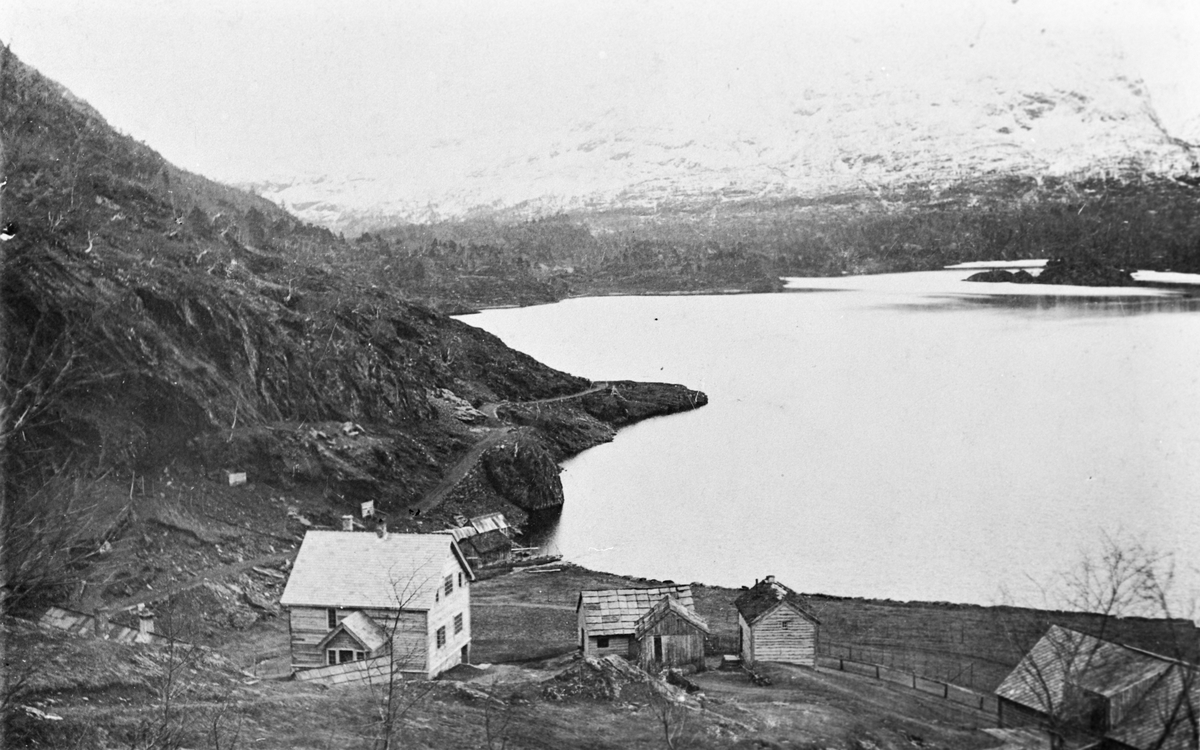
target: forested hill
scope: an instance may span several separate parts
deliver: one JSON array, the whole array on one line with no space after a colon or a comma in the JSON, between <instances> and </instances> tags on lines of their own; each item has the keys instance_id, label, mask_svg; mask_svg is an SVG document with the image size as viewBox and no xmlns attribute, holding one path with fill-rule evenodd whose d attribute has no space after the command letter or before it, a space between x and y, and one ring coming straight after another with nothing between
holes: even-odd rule
<instances>
[{"instance_id":1,"label":"forested hill","mask_svg":"<svg viewBox=\"0 0 1200 750\"><path fill-rule=\"evenodd\" d=\"M10 498L19 503L41 489L50 475L135 477L169 464L248 470L255 480L313 484L336 503L373 496L391 513L418 501L477 439L480 428L508 429L472 410L487 403L533 401L587 390L591 382L544 366L490 335L406 298L354 268L354 248L325 230L308 226L263 200L175 168L146 145L114 131L96 111L6 52L0 88L3 148L3 361L5 465ZM499 457L488 458L498 479L482 493L494 500L562 500L554 462L611 436L618 425L703 404L703 395L676 386L627 384L619 393L598 392L514 433L524 448L505 465ZM313 425L353 423L364 432L357 444L327 445Z\"/></svg>"},{"instance_id":2,"label":"forested hill","mask_svg":"<svg viewBox=\"0 0 1200 750\"><path fill-rule=\"evenodd\" d=\"M515 215L399 226L365 232L353 242L355 256L393 284L433 298L459 300L468 304L519 302L526 297L655 292L771 291L779 288L780 276L817 276L929 270L964 261L1045 258L1081 258L1119 268L1200 272L1200 186L1186 178L1152 177L1133 172L1081 181L990 175L935 190L928 183L893 189L840 194L809 200L716 199L703 209L639 211L628 209L578 211L531 219Z\"/></svg>"}]
</instances>

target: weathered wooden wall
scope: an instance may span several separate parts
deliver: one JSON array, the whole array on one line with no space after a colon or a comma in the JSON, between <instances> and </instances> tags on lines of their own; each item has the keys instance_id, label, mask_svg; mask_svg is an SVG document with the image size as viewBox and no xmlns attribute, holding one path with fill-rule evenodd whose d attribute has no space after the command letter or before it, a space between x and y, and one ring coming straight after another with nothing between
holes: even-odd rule
<instances>
[{"instance_id":1,"label":"weathered wooden wall","mask_svg":"<svg viewBox=\"0 0 1200 750\"><path fill-rule=\"evenodd\" d=\"M648 671L664 667L679 667L691 665L700 670L704 670L704 631L670 611L647 629L642 637L634 639L631 645L631 655L642 668ZM662 657L661 662L655 658L655 637L661 640Z\"/></svg>"},{"instance_id":2,"label":"weathered wooden wall","mask_svg":"<svg viewBox=\"0 0 1200 750\"><path fill-rule=\"evenodd\" d=\"M1002 728L1032 726L1042 725L1045 720L1045 715L1037 711L1004 698L999 698L998 705L998 726Z\"/></svg>"},{"instance_id":3,"label":"weathered wooden wall","mask_svg":"<svg viewBox=\"0 0 1200 750\"><path fill-rule=\"evenodd\" d=\"M750 664L760 661L775 661L810 666L816 666L817 642L818 634L816 624L790 607L785 605L777 607L763 616L751 627Z\"/></svg>"},{"instance_id":4,"label":"weathered wooden wall","mask_svg":"<svg viewBox=\"0 0 1200 750\"><path fill-rule=\"evenodd\" d=\"M332 629L328 627L327 608L291 607L289 613L289 622L291 637L292 670L297 670L325 666L327 662L325 651L317 646ZM368 616L389 634L393 634L393 653L404 662L404 670L424 671L426 666L425 615L419 612L400 613L397 621L397 613L386 610L364 610ZM348 609L337 609L338 622L356 610Z\"/></svg>"},{"instance_id":5,"label":"weathered wooden wall","mask_svg":"<svg viewBox=\"0 0 1200 750\"><path fill-rule=\"evenodd\" d=\"M588 635L585 652L585 656L601 657L609 655L614 655L627 656L631 654L631 646L632 638L628 635L614 635L608 636L609 645L604 648L599 647L597 641L597 637Z\"/></svg>"}]
</instances>

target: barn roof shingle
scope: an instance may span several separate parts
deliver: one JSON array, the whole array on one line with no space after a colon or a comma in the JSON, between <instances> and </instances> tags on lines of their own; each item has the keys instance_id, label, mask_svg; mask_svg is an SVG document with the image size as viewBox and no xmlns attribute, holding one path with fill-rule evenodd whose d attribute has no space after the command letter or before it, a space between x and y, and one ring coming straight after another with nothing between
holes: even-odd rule
<instances>
[{"instance_id":1,"label":"barn roof shingle","mask_svg":"<svg viewBox=\"0 0 1200 750\"><path fill-rule=\"evenodd\" d=\"M753 625L756 621L781 602L787 603L805 617L816 623L820 621L806 608L803 597L788 587L775 581L773 576L768 576L758 582L735 600L735 607L749 625Z\"/></svg>"},{"instance_id":2,"label":"barn roof shingle","mask_svg":"<svg viewBox=\"0 0 1200 750\"><path fill-rule=\"evenodd\" d=\"M677 599L681 605L690 610L694 609L690 585L684 584L660 587L596 590L581 591L575 611L583 610L585 626L589 635L598 636L632 634L638 619L664 597Z\"/></svg>"},{"instance_id":3,"label":"barn roof shingle","mask_svg":"<svg viewBox=\"0 0 1200 750\"><path fill-rule=\"evenodd\" d=\"M334 607L352 609L371 608L427 610L433 607L441 580L442 564L452 554L470 580L474 579L473 573L455 542L444 534L384 534L337 531L308 531L296 558L280 602L284 606Z\"/></svg>"},{"instance_id":4,"label":"barn roof shingle","mask_svg":"<svg viewBox=\"0 0 1200 750\"><path fill-rule=\"evenodd\" d=\"M994 691L998 696L1048 715L1062 711L1068 683L1108 699L1132 689L1143 693L1104 735L1135 748L1159 747L1158 742L1167 733L1161 747L1182 750L1190 747L1190 729L1169 725L1167 718L1179 703L1185 687L1191 692L1193 705L1200 705L1200 689L1194 667L1154 653L1104 640L1059 626L1052 626Z\"/></svg>"}]
</instances>

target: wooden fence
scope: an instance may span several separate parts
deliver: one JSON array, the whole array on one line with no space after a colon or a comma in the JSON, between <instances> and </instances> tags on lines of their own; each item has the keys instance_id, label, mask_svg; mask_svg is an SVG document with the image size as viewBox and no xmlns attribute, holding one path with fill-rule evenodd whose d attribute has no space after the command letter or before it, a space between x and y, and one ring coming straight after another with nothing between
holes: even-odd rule
<instances>
[{"instance_id":1,"label":"wooden fence","mask_svg":"<svg viewBox=\"0 0 1200 750\"><path fill-rule=\"evenodd\" d=\"M932 679L909 672L870 662L858 661L843 657L820 655L817 660L819 667L870 677L886 682L907 687L926 694L936 696L957 704L993 714L998 715L998 701L995 695L981 692L940 680Z\"/></svg>"}]
</instances>

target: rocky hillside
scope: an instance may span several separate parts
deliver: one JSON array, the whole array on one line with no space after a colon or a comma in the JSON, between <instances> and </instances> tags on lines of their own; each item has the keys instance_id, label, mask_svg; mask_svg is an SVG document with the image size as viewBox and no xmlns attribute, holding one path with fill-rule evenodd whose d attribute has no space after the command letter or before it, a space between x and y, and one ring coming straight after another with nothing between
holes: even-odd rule
<instances>
[{"instance_id":1,"label":"rocky hillside","mask_svg":"<svg viewBox=\"0 0 1200 750\"><path fill-rule=\"evenodd\" d=\"M493 434L506 438L489 449L475 498L485 507L541 509L562 502L556 461L604 440L621 424L704 404L703 395L670 385L628 383L578 400L554 401L538 418L512 424L486 405L515 405L590 390L590 381L545 367L486 333L400 297L362 275L352 275L348 246L326 230L308 225L261 199L177 169L145 145L112 130L97 112L7 53L0 84L3 166L4 445L9 496L28 511L50 474L73 472L80 477L144 476L168 465L196 467L204 472L247 472L251 481L315 487L331 513L350 512L359 500L372 499L396 518L424 497L476 443Z\"/></svg>"}]
</instances>

